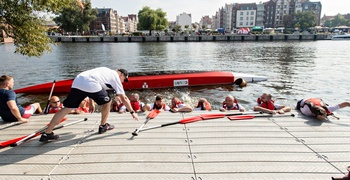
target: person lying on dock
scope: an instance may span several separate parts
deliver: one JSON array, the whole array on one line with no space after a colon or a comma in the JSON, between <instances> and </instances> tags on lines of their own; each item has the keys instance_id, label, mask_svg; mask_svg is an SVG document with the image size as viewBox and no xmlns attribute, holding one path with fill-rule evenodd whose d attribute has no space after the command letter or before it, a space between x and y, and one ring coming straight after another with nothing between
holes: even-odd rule
<instances>
[{"instance_id":1,"label":"person lying on dock","mask_svg":"<svg viewBox=\"0 0 350 180\"><path fill-rule=\"evenodd\" d=\"M258 111L271 114L277 114L275 113L283 114L286 112L290 112L291 110L291 108L287 106L281 105L274 103L274 101L271 94L263 93L260 98L257 99L257 104L253 107L254 111Z\"/></svg>"},{"instance_id":2,"label":"person lying on dock","mask_svg":"<svg viewBox=\"0 0 350 180\"><path fill-rule=\"evenodd\" d=\"M242 112L246 111L245 110L245 108L238 103L238 100L231 95L228 95L225 99L225 100L219 110L223 112L231 110L238 110Z\"/></svg>"},{"instance_id":3,"label":"person lying on dock","mask_svg":"<svg viewBox=\"0 0 350 180\"><path fill-rule=\"evenodd\" d=\"M198 103L194 110L205 110L210 111L211 109L211 104L207 101L208 100L204 98L200 98L198 101Z\"/></svg>"},{"instance_id":4,"label":"person lying on dock","mask_svg":"<svg viewBox=\"0 0 350 180\"><path fill-rule=\"evenodd\" d=\"M320 120L324 120L327 119L327 116L333 116L337 118L338 119L333 113L335 111L341 108L348 107L350 107L350 102L343 102L339 104L330 106L328 104L324 103L322 99L318 98L305 98L307 99L302 99L299 101L298 101L296 106L296 110L300 110L301 113L307 116L311 116L315 117Z\"/></svg>"},{"instance_id":5,"label":"person lying on dock","mask_svg":"<svg viewBox=\"0 0 350 180\"><path fill-rule=\"evenodd\" d=\"M193 110L192 107L185 104L181 101L180 100L179 98L175 97L173 97L172 100L172 106L170 110L170 111L175 113L176 112L191 112Z\"/></svg>"},{"instance_id":6,"label":"person lying on dock","mask_svg":"<svg viewBox=\"0 0 350 180\"><path fill-rule=\"evenodd\" d=\"M144 106L144 102L143 104L140 100L139 94L137 93L132 93L129 98L130 99L130 103L133 109L136 113L138 113L142 111L142 106ZM122 105L119 110L119 113L122 113L127 112L127 109L125 105Z\"/></svg>"},{"instance_id":7,"label":"person lying on dock","mask_svg":"<svg viewBox=\"0 0 350 180\"><path fill-rule=\"evenodd\" d=\"M112 103L111 112L116 112L123 113L123 110L120 108L124 106L119 96L115 96L115 98L113 98Z\"/></svg>"},{"instance_id":8,"label":"person lying on dock","mask_svg":"<svg viewBox=\"0 0 350 180\"><path fill-rule=\"evenodd\" d=\"M24 108L20 105L17 102L17 100L16 93L12 90L14 85L14 78L8 75L4 75L0 77L0 115L4 122L15 122L26 123L28 122L28 118L35 113L42 114L43 112L38 102L29 105Z\"/></svg>"},{"instance_id":9,"label":"person lying on dock","mask_svg":"<svg viewBox=\"0 0 350 180\"><path fill-rule=\"evenodd\" d=\"M63 102L64 107L54 115L49 124L45 132L41 135L40 142L46 142L54 140L59 138L59 135L54 135L53 131L54 127L58 124L60 120L75 108L78 108L81 102L87 97L89 97L89 111L92 113L95 109L94 102L101 106L101 120L100 125L98 129L98 133L100 134L104 133L108 130L114 129L116 127L106 122L108 118L110 112L111 104L111 99L108 90L113 90L120 98L123 103L129 111L133 119L139 120L137 113L134 112L128 98L125 94L122 82L128 82L128 74L127 70L123 69L112 70L112 69L105 67L100 67L82 72L76 76L72 84L71 89L67 97Z\"/></svg>"},{"instance_id":10,"label":"person lying on dock","mask_svg":"<svg viewBox=\"0 0 350 180\"><path fill-rule=\"evenodd\" d=\"M170 107L164 103L164 101L163 96L159 95L158 94L155 98L155 99L154 103L150 104L147 104L143 106L143 111L150 111L156 109L162 111L169 111L170 109Z\"/></svg>"}]
</instances>

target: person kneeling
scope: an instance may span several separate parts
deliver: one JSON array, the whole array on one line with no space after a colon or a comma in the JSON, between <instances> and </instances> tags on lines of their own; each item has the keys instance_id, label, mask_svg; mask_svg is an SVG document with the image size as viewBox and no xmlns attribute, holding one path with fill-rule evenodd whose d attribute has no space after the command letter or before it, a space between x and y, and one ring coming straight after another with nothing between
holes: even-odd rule
<instances>
[{"instance_id":1,"label":"person kneeling","mask_svg":"<svg viewBox=\"0 0 350 180\"><path fill-rule=\"evenodd\" d=\"M291 110L291 108L287 106L281 105L277 105L279 104L274 103L274 100L272 100L272 96L271 94L263 93L260 98L257 99L257 103L254 107L254 111L260 111L266 113L273 114L280 113L278 114L283 114L286 112L292 111Z\"/></svg>"}]
</instances>

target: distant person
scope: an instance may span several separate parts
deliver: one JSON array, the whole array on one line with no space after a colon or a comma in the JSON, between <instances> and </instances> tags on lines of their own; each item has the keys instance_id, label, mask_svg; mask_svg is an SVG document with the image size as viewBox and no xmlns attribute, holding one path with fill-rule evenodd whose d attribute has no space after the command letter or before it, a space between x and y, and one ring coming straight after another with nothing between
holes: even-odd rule
<instances>
[{"instance_id":1,"label":"distant person","mask_svg":"<svg viewBox=\"0 0 350 180\"><path fill-rule=\"evenodd\" d=\"M130 99L130 103L133 109L136 113L138 113L142 111L142 106L144 106L144 102L143 104L140 100L139 94L137 93L132 93L129 98ZM122 105L119 110L119 113L123 113L127 111L126 107L123 105Z\"/></svg>"},{"instance_id":2,"label":"distant person","mask_svg":"<svg viewBox=\"0 0 350 180\"><path fill-rule=\"evenodd\" d=\"M28 122L28 118L35 113L41 114L43 113L39 103L34 103L29 105L24 108L20 105L17 102L17 100L16 93L12 90L14 85L14 79L12 76L6 75L2 75L0 78L0 115L4 122L15 122L26 123Z\"/></svg>"},{"instance_id":3,"label":"distant person","mask_svg":"<svg viewBox=\"0 0 350 180\"><path fill-rule=\"evenodd\" d=\"M123 107L123 104L119 96L115 96L115 97L112 101L112 105L111 110L112 112L116 112L123 113L123 111L121 107Z\"/></svg>"},{"instance_id":4,"label":"distant person","mask_svg":"<svg viewBox=\"0 0 350 180\"><path fill-rule=\"evenodd\" d=\"M63 104L60 101L59 97L57 96L52 96L50 99L47 113L50 114L56 113L63 108ZM46 108L45 107L44 112L46 112Z\"/></svg>"},{"instance_id":5,"label":"distant person","mask_svg":"<svg viewBox=\"0 0 350 180\"><path fill-rule=\"evenodd\" d=\"M238 100L231 95L227 95L229 96L226 96L225 100L219 110L223 112L233 110L237 110L243 112L245 111L245 108L238 103Z\"/></svg>"},{"instance_id":6,"label":"distant person","mask_svg":"<svg viewBox=\"0 0 350 180\"><path fill-rule=\"evenodd\" d=\"M297 104L296 109L301 111L301 113L307 116L310 116L315 117L320 120L324 120L328 117L327 116L333 115L334 116L333 112L341 108L348 107L350 107L350 102L343 102L339 104L330 106L328 104L324 103L322 99L318 98L308 98L298 101Z\"/></svg>"},{"instance_id":7,"label":"distant person","mask_svg":"<svg viewBox=\"0 0 350 180\"><path fill-rule=\"evenodd\" d=\"M200 98L198 101L198 103L196 107L195 106L194 110L205 110L210 111L211 109L211 104L207 101L208 100L204 98Z\"/></svg>"},{"instance_id":8,"label":"distant person","mask_svg":"<svg viewBox=\"0 0 350 180\"><path fill-rule=\"evenodd\" d=\"M151 111L155 109L161 111L169 111L170 109L170 107L164 103L164 101L163 96L159 95L157 95L154 102L150 104L147 104L143 107L143 111Z\"/></svg>"},{"instance_id":9,"label":"distant person","mask_svg":"<svg viewBox=\"0 0 350 180\"><path fill-rule=\"evenodd\" d=\"M59 98L60 97L54 96L53 95L50 99L49 106L48 114L52 114L56 113L64 107ZM88 113L89 111L89 99L87 98L80 103L79 107L72 110L69 114L73 114ZM44 113L46 109L45 107L44 111Z\"/></svg>"},{"instance_id":10,"label":"distant person","mask_svg":"<svg viewBox=\"0 0 350 180\"><path fill-rule=\"evenodd\" d=\"M274 103L274 101L271 94L263 93L260 98L257 99L257 103L254 107L254 111L260 111L266 113L273 114L280 113L278 114L283 114L286 112L290 112L291 110L291 108L287 106L281 105Z\"/></svg>"},{"instance_id":11,"label":"distant person","mask_svg":"<svg viewBox=\"0 0 350 180\"><path fill-rule=\"evenodd\" d=\"M51 120L49 125L46 130L42 135L39 141L44 142L54 140L59 138L59 135L54 135L53 131L54 127L58 124L61 119L75 108L78 108L81 102L87 97L89 97L89 111L93 113L95 109L94 102L101 106L101 122L97 132L100 134L104 133L108 130L114 129L116 127L114 125L110 125L107 121L110 111L111 103L111 99L108 90L114 90L124 104L130 112L133 119L139 120L138 116L132 109L130 102L128 98L125 94L123 87L122 82L128 82L128 73L125 69L121 69L113 70L109 68L105 67L96 68L82 72L76 76L74 80L70 91L67 97L63 102L64 108L59 111L55 114Z\"/></svg>"},{"instance_id":12,"label":"distant person","mask_svg":"<svg viewBox=\"0 0 350 180\"><path fill-rule=\"evenodd\" d=\"M172 106L170 111L175 113L176 112L191 112L193 110L191 106L185 104L181 101L180 100L179 98L175 97L173 97L172 100Z\"/></svg>"}]
</instances>

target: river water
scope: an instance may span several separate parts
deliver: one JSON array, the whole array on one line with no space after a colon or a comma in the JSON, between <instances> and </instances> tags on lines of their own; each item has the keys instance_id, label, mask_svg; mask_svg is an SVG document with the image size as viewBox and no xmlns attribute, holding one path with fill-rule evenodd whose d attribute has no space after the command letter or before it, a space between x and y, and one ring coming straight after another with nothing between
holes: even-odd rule
<instances>
[{"instance_id":1,"label":"river water","mask_svg":"<svg viewBox=\"0 0 350 180\"><path fill-rule=\"evenodd\" d=\"M239 88L232 86L216 86L191 88L167 89L139 91L142 100L150 103L156 94L163 94L169 104L171 96L177 96L187 103L194 105L199 97L206 97L212 104L214 109L218 109L226 95L230 94L238 98L239 102L247 109L252 109L258 97L264 92L271 93L277 103L294 107L299 99L307 97L319 97L329 104L333 104L345 101L350 101L349 78L348 80L350 57L350 41L336 41L294 41L272 42L202 42L156 43L64 43L53 47L53 51L39 58L30 58L15 54L13 44L0 44L0 54L1 63L0 70L1 74L7 74L15 77L15 89L31 85L63 79L74 78L79 72L96 67L103 66L114 68L121 67L133 72L138 72L166 70L216 70L238 72L265 76L269 78L267 82L251 83L245 88ZM49 94L33 95L24 95L18 94L19 102L25 104L35 101L40 101L44 107ZM338 114L350 115L350 108L338 110ZM64 100L65 94L58 95Z\"/></svg>"}]
</instances>

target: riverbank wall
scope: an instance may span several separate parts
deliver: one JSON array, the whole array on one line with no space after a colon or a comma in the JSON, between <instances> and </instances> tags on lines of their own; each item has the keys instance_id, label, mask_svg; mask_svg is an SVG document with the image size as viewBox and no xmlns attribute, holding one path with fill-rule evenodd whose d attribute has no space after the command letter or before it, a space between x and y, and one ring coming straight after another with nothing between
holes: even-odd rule
<instances>
[{"instance_id":1,"label":"riverbank wall","mask_svg":"<svg viewBox=\"0 0 350 180\"><path fill-rule=\"evenodd\" d=\"M53 41L58 42L67 43L72 42L70 43L79 42L81 43L86 42L199 42L232 41L279 41L300 40L298 41L305 40L327 40L327 35L322 34L300 35L289 34L285 35L284 33L280 35L231 35L209 36L205 36L207 35L201 36L52 36L50 37Z\"/></svg>"}]
</instances>

